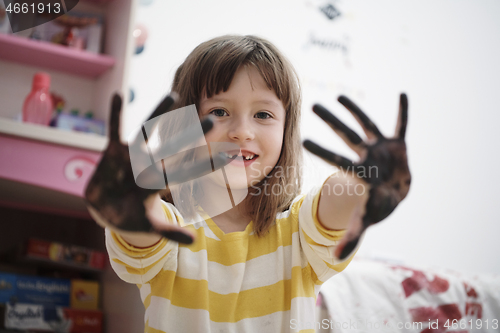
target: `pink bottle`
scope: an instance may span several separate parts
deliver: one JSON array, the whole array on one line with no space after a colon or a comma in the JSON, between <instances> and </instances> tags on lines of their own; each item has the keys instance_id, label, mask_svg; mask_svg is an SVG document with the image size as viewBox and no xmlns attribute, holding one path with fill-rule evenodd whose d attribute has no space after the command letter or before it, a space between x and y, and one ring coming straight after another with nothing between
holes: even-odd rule
<instances>
[{"instance_id":1,"label":"pink bottle","mask_svg":"<svg viewBox=\"0 0 500 333\"><path fill-rule=\"evenodd\" d=\"M32 90L25 100L23 107L23 121L26 122L45 125L49 125L53 111L53 105L50 93L49 94L50 82L50 78L49 74L42 72L34 74Z\"/></svg>"}]
</instances>

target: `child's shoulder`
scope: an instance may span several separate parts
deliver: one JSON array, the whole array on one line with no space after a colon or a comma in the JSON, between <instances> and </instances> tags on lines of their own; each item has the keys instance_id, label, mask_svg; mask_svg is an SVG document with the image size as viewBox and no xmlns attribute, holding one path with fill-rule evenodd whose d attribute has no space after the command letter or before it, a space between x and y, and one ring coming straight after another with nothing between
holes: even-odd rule
<instances>
[{"instance_id":1,"label":"child's shoulder","mask_svg":"<svg viewBox=\"0 0 500 333\"><path fill-rule=\"evenodd\" d=\"M282 211L277 213L276 219L276 223L281 223L285 221L298 221L301 206L306 196L305 194L298 194L286 209Z\"/></svg>"}]
</instances>

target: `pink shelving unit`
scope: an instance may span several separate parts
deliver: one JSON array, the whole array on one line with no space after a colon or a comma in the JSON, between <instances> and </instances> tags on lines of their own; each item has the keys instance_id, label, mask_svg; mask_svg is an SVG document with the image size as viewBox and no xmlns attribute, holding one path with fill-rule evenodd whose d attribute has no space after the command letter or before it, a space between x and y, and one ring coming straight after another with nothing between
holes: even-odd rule
<instances>
[{"instance_id":1,"label":"pink shelving unit","mask_svg":"<svg viewBox=\"0 0 500 333\"><path fill-rule=\"evenodd\" d=\"M88 52L46 42L33 40L20 37L13 35L0 34L0 58L9 61L56 70L89 78L96 78L115 65L115 58L105 55L97 55Z\"/></svg>"},{"instance_id":2,"label":"pink shelving unit","mask_svg":"<svg viewBox=\"0 0 500 333\"><path fill-rule=\"evenodd\" d=\"M39 71L47 71L60 86L64 85L63 97L68 101L76 100L85 104L80 108L87 108L95 111L94 115L99 119L107 119L111 96L118 91L126 98L128 90L127 74L130 61L134 49L132 33L136 0L81 0L75 7L75 11L100 13L105 19L105 32L103 39L106 55L91 53L43 41L28 39L17 35L0 34L0 76L12 80L0 80L0 151L0 206L9 206L27 210L59 212L64 215L72 216L87 212L83 199L83 190L105 145L106 138L74 132L67 132L47 127L12 121L14 114L18 114L24 98L31 85L33 75ZM71 75L55 75L55 71Z\"/></svg>"},{"instance_id":3,"label":"pink shelving unit","mask_svg":"<svg viewBox=\"0 0 500 333\"><path fill-rule=\"evenodd\" d=\"M75 9L103 14L105 18L105 31L103 42L107 55L96 55L45 42L24 39L15 35L0 35L0 244L10 243L8 230L22 229L22 235L36 237L40 229L58 233L57 227L64 222L64 218L59 219L60 223L51 223L54 215L67 216L69 222L75 218L89 219L89 226L94 226L82 197L86 184L107 143L107 138L85 133L67 132L48 127L16 122L11 118L20 111L20 106L30 88L33 75L38 71L47 71L53 78L53 86L64 86L64 98L88 101L88 108L94 110L96 118L108 119L111 96L119 90L128 101L128 73L134 48L132 31L135 21L135 9L139 0L80 0ZM113 272L106 270L101 279L102 305L105 321L102 333L129 332L142 332L144 327L144 308L137 295L137 286L120 281ZM95 227L88 233L89 228L78 221L75 233L81 242L92 242L103 239L103 231ZM124 102L124 113L127 106ZM55 75L61 73L71 75ZM80 229L86 231L79 234Z\"/></svg>"}]
</instances>

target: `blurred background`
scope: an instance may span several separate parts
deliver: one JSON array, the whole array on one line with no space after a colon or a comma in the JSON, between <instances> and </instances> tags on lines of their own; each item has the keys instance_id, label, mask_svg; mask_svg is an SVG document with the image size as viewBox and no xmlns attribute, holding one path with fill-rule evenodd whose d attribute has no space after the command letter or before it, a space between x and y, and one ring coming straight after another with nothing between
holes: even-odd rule
<instances>
[{"instance_id":1,"label":"blurred background","mask_svg":"<svg viewBox=\"0 0 500 333\"><path fill-rule=\"evenodd\" d=\"M3 219L0 252L4 252L31 236L104 251L101 230L90 222L81 198L85 184L106 143L105 133L111 94L119 90L126 100L121 131L124 138L135 130L169 91L175 70L199 43L223 34L251 34L266 38L277 46L291 61L300 77L303 95L301 136L352 159L358 158L311 110L313 103L321 103L361 135L363 131L346 109L336 101L339 95L346 95L359 105L388 137L393 135L396 123L400 93L405 92L409 99L409 120L406 139L412 176L412 186L409 195L386 220L370 228L358 252L360 256L411 265L434 267L475 274L500 274L499 252L500 217L498 213L500 174L497 169L500 164L498 125L500 121L499 93L500 83L500 2L495 0L398 0L306 0L246 1L82 0L65 17L14 33L9 29L8 16L0 9L0 204ZM137 303L136 286L126 286L106 269L87 278L100 281L102 293L97 308L106 310L108 331L128 331L132 326L142 330L141 306L129 308L126 302L111 301L127 294ZM45 72L39 80L45 84L50 79L50 109L44 126L27 123L25 101L30 94L35 73ZM309 153L305 153L303 192L320 185L335 169ZM18 272L5 262L0 268Z\"/></svg>"}]
</instances>

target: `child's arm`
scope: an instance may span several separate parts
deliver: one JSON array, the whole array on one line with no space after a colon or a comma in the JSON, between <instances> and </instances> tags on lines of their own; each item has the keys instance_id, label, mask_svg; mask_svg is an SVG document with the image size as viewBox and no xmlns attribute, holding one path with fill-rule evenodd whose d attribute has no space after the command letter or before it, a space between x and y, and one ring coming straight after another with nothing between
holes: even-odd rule
<instances>
[{"instance_id":1,"label":"child's arm","mask_svg":"<svg viewBox=\"0 0 500 333\"><path fill-rule=\"evenodd\" d=\"M87 186L85 192L86 203L91 215L101 226L109 228L118 233L130 244L139 247L147 247L154 244L160 240L162 236L182 243L192 243L193 235L183 228L167 220L158 192L162 188L157 185L162 183L164 189L165 185L164 171L158 163L148 166L153 158L144 145L144 140L139 136L146 132L144 127L130 147L121 143L119 133L120 117L122 101L119 95L114 95L112 102L109 126L110 137L108 145ZM181 168L171 177L169 172L169 182L180 183L197 177L207 171L201 166L207 164L201 163L197 165ZM189 128L182 135L172 139L175 143L167 142L175 153L181 144L189 143L198 138L191 135ZM167 96L160 104L149 119L154 118L168 112L174 103L173 96ZM137 185L131 163L138 162L145 164L144 171L136 178L141 180L143 187ZM212 128L212 122L209 118L202 122L202 129L205 133ZM215 156L218 165L226 165L225 161L219 161L223 156Z\"/></svg>"},{"instance_id":2,"label":"child's arm","mask_svg":"<svg viewBox=\"0 0 500 333\"><path fill-rule=\"evenodd\" d=\"M335 255L341 259L345 258L356 246L361 235L369 226L386 218L406 196L410 188L411 177L407 161L406 146L404 141L406 129L408 104L406 95L402 94L400 100L400 107L396 132L393 138L384 137L373 122L351 101L342 95L338 100L353 114L361 125L369 141L365 143L359 136L345 125L332 114L318 104L312 108L360 157L360 161L355 163L343 157L322 148L310 141L304 141L305 148L341 169L340 171L328 179L323 186L318 207L318 219L323 226L329 229L349 229L336 250Z\"/></svg>"},{"instance_id":3,"label":"child's arm","mask_svg":"<svg viewBox=\"0 0 500 333\"><path fill-rule=\"evenodd\" d=\"M365 182L357 177L339 172L326 179L328 180L323 185L318 206L318 219L326 228L334 230L340 230L347 229L351 220L361 218L365 212L365 207L368 197L369 185Z\"/></svg>"}]
</instances>

